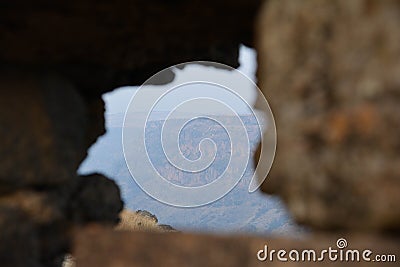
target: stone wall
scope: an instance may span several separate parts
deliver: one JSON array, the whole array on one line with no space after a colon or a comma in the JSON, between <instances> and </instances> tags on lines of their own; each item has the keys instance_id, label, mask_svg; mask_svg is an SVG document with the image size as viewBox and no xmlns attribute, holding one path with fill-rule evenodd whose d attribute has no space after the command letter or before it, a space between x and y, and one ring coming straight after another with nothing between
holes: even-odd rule
<instances>
[{"instance_id":1,"label":"stone wall","mask_svg":"<svg viewBox=\"0 0 400 267\"><path fill-rule=\"evenodd\" d=\"M199 266L252 266L260 263L255 261L257 249L266 243L282 248L322 246L331 245L340 236L345 235L356 245L399 256L399 204L400 119L399 114L400 66L400 6L398 1L346 0L265 1L261 8L258 1L157 1L138 0L61 2L48 1L7 0L0 4L0 243L0 266L60 266L65 253L70 251L72 239L78 266L149 266L155 264L166 266L188 265ZM151 75L167 66L189 60L213 60L237 67L238 46L241 42L258 50L258 77L260 86L270 102L276 119L278 134L278 147L276 161L263 190L281 195L296 220L323 232L304 241L289 240L283 241L252 237L221 237L182 234L164 235L160 234L112 232L99 226L115 224L122 207L118 187L110 179L98 174L80 177L75 173L89 147L104 131L104 105L101 94L122 85L138 85ZM168 82L173 78L172 74L162 82ZM354 236L345 231L362 233Z\"/></svg>"},{"instance_id":2,"label":"stone wall","mask_svg":"<svg viewBox=\"0 0 400 267\"><path fill-rule=\"evenodd\" d=\"M263 187L266 192L274 192L282 196L297 221L324 230L342 229L372 231L389 231L398 230L400 225L400 167L400 138L400 39L400 1L368 1L364 0L346 1L321 1L317 0L297 1L270 1L262 8L258 23L257 48L259 52L259 65L258 74L260 86L270 102L275 116L279 140L276 159L269 177Z\"/></svg>"},{"instance_id":3,"label":"stone wall","mask_svg":"<svg viewBox=\"0 0 400 267\"><path fill-rule=\"evenodd\" d=\"M238 67L238 50L241 43L251 45L253 40L252 24L260 1L182 1L178 0L165 2L156 0L80 1L76 2L41 0L33 2L24 0L6 0L0 4L0 194L0 266L60 266L64 255L70 249L72 229L91 223L115 224L123 205L118 188L114 182L99 174L79 178L76 172L79 165L86 156L87 150L104 131L104 104L101 98L103 93L123 85L139 85L156 72L168 66L190 60L212 60ZM172 73L164 78L163 84L174 78Z\"/></svg>"},{"instance_id":4,"label":"stone wall","mask_svg":"<svg viewBox=\"0 0 400 267\"><path fill-rule=\"evenodd\" d=\"M25 72L3 72L0 76L1 89L0 96L0 103L2 110L0 114L1 127L0 196L0 226L2 230L0 250L0 261L2 266L48 266L59 265L65 252L69 246L68 232L73 225L80 225L92 222L115 223L118 219L118 214L122 207L118 188L115 183L103 176L96 174L80 178L75 172L85 155L88 144L89 108L72 84L62 78L51 75L36 75Z\"/></svg>"}]
</instances>

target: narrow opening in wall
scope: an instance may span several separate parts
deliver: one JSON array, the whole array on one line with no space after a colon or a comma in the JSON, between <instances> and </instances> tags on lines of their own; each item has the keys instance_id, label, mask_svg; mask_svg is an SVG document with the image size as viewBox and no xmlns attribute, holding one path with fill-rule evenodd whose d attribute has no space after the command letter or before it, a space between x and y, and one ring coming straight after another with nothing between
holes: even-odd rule
<instances>
[{"instance_id":1,"label":"narrow opening in wall","mask_svg":"<svg viewBox=\"0 0 400 267\"><path fill-rule=\"evenodd\" d=\"M169 225L180 231L194 231L224 233L237 232L256 234L298 235L304 230L294 224L278 197L267 195L258 190L253 193L247 192L249 178L244 177L235 188L220 199L211 203L200 207L184 208L176 207L162 203L146 194L138 185L132 177L124 157L122 137L124 116L131 99L140 87L122 87L102 96L106 104L106 125L107 133L103 136L91 147L87 158L80 167L79 172L83 174L95 172L100 172L115 180L120 187L125 205L125 209L133 211L142 210L139 214L152 218L151 213L158 218L158 224ZM228 138L224 138L224 128L218 130L218 126L207 120L196 120L192 125L188 124L182 129L179 141L179 145L187 158L194 160L200 156L199 144L203 138L213 139L216 144L216 148L222 148L222 154L229 145L219 147L219 143L224 143ZM228 162L223 160L221 162L215 161L215 168L207 173L207 177L202 176L190 177L191 173L181 174L174 172L173 168L161 159L153 159L152 163L158 171L168 179L183 186L200 186L213 180L209 177L213 174L218 176ZM153 120L149 121L149 134L145 141L149 146L149 155L157 158L162 147L159 143L159 136L156 131L152 132L151 127L155 129L163 122L164 115L170 111L171 102L167 102L152 114ZM239 70L255 82L255 75L257 67L255 50L241 45L240 52L240 65ZM190 111L179 113L183 117L194 116L202 107L197 110L193 104ZM256 136L248 141L254 150L260 138ZM229 70L215 69L212 72L230 75ZM256 94L249 91L247 97L254 103ZM148 90L150 95L156 89L148 87L139 90ZM244 117L249 113L243 108L240 112ZM186 75L182 69L176 76ZM208 106L208 111L212 113L212 107ZM143 224L140 220L134 223ZM142 165L138 161L136 166Z\"/></svg>"}]
</instances>

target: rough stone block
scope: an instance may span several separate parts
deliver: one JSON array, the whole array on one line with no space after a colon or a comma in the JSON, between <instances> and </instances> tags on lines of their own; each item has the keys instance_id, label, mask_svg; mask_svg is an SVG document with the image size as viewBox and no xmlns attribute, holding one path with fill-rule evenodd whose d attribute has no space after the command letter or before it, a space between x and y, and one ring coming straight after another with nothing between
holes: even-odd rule
<instances>
[{"instance_id":1,"label":"rough stone block","mask_svg":"<svg viewBox=\"0 0 400 267\"><path fill-rule=\"evenodd\" d=\"M269 100L276 119L278 138L276 159L269 176L263 186L264 191L281 194L297 221L317 228L328 229L345 228L371 230L391 230L400 228L400 138L400 30L400 5L399 1L337 0L281 1L271 0L264 5L257 24L258 34L257 47L259 54L258 80L262 90Z\"/></svg>"}]
</instances>

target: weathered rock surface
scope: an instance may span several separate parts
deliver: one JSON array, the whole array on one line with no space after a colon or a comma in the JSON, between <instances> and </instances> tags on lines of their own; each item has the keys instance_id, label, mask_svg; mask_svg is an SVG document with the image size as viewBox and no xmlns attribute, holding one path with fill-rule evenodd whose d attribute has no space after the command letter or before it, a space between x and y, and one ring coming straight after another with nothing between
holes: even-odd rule
<instances>
[{"instance_id":1,"label":"weathered rock surface","mask_svg":"<svg viewBox=\"0 0 400 267\"><path fill-rule=\"evenodd\" d=\"M258 21L257 47L259 54L258 78L262 90L269 100L276 119L278 135L277 155L271 172L263 187L264 191L276 193L282 196L297 221L321 229L331 229L344 228L362 230L391 230L400 228L400 167L400 69L400 5L398 1L337 0L281 1L271 0L264 5Z\"/></svg>"}]
</instances>

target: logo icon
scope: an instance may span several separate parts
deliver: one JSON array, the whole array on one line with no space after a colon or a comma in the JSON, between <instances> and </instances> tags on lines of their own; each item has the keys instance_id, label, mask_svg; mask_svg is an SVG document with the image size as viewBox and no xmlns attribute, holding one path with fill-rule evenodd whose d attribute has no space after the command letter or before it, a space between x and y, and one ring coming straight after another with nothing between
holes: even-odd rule
<instances>
[{"instance_id":1,"label":"logo icon","mask_svg":"<svg viewBox=\"0 0 400 267\"><path fill-rule=\"evenodd\" d=\"M170 67L159 72L147 80L134 94L126 111L122 135L123 148L125 160L131 175L142 190L155 199L166 204L179 207L198 207L218 200L231 191L245 175L251 177L248 189L250 193L256 191L267 176L274 159L276 144L276 131L272 112L266 99L252 80L236 69L219 63L202 61L184 63ZM183 177L187 180L193 176L194 180L204 176L207 183L181 184L175 182L176 178ZM251 164L254 153L254 144L261 142L259 164ZM170 77L175 76L172 82L161 86L166 77ZM257 99L257 109L253 108L253 101ZM190 141L191 147L184 143ZM157 142L149 141L156 138Z\"/></svg>"}]
</instances>

